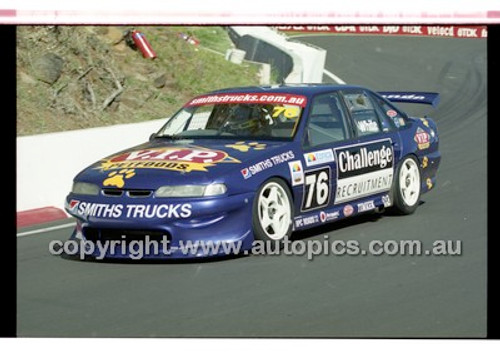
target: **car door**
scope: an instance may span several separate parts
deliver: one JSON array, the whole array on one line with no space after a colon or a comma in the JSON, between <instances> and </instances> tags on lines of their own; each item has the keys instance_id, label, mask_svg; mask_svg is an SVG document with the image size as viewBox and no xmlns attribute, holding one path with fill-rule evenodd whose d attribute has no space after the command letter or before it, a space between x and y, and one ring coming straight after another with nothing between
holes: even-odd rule
<instances>
[{"instance_id":1,"label":"car door","mask_svg":"<svg viewBox=\"0 0 500 356\"><path fill-rule=\"evenodd\" d=\"M347 144L337 144L334 150L336 166L336 183L334 204L341 204L375 196L390 191L393 182L395 168L401 152L401 140L396 126L393 121L388 119L388 115L383 115L382 109L374 96L368 91L361 89L348 89L340 91L353 132L354 139Z\"/></svg>"},{"instance_id":2,"label":"car door","mask_svg":"<svg viewBox=\"0 0 500 356\"><path fill-rule=\"evenodd\" d=\"M339 91L316 95L312 100L307 120L302 144L303 148L302 162L304 171L301 186L296 190L297 194L295 209L298 215L309 212L315 212L327 209L335 204L335 196L337 169L334 148L341 146L347 146L356 144L358 139L355 135L342 97Z\"/></svg>"}]
</instances>

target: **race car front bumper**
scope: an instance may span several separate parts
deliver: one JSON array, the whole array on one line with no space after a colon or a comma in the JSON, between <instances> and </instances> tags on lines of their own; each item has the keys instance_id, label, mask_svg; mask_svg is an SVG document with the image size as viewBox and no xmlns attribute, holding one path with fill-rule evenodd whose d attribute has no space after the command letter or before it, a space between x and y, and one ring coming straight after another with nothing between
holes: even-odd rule
<instances>
[{"instance_id":1,"label":"race car front bumper","mask_svg":"<svg viewBox=\"0 0 500 356\"><path fill-rule=\"evenodd\" d=\"M252 209L254 193L247 193L237 195L212 198L153 198L141 199L124 197L118 200L114 197L69 195L66 200L66 211L77 219L77 225L70 239L80 241L80 248L88 249L86 255L101 258L142 258L146 259L179 258L190 258L236 254L251 249L253 240L252 225Z\"/></svg>"}]
</instances>

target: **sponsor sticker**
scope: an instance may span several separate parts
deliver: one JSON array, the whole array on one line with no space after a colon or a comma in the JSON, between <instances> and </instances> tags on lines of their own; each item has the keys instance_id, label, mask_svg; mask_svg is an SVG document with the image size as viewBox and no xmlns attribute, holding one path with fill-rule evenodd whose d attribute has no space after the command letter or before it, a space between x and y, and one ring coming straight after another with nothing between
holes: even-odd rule
<instances>
[{"instance_id":1,"label":"sponsor sticker","mask_svg":"<svg viewBox=\"0 0 500 356\"><path fill-rule=\"evenodd\" d=\"M429 133L428 133L420 127L418 127L415 135L414 139L418 146L419 150L423 150L429 148L430 144L430 137Z\"/></svg>"},{"instance_id":2,"label":"sponsor sticker","mask_svg":"<svg viewBox=\"0 0 500 356\"><path fill-rule=\"evenodd\" d=\"M361 133L366 133L379 132L380 130L378 125L376 121L374 120L369 119L365 120L361 120L355 122L358 128Z\"/></svg>"},{"instance_id":3,"label":"sponsor sticker","mask_svg":"<svg viewBox=\"0 0 500 356\"><path fill-rule=\"evenodd\" d=\"M296 219L295 221L295 225L297 228L304 227L310 225L315 224L320 222L320 218L318 214L306 217L301 217Z\"/></svg>"},{"instance_id":4,"label":"sponsor sticker","mask_svg":"<svg viewBox=\"0 0 500 356\"><path fill-rule=\"evenodd\" d=\"M275 166L289 161L295 158L293 151L289 151L275 155L247 167L241 170L241 172L244 178L247 179L259 173Z\"/></svg>"},{"instance_id":5,"label":"sponsor sticker","mask_svg":"<svg viewBox=\"0 0 500 356\"><path fill-rule=\"evenodd\" d=\"M387 116L388 116L392 118L397 116L397 112L394 110L391 109L386 112Z\"/></svg>"},{"instance_id":6,"label":"sponsor sticker","mask_svg":"<svg viewBox=\"0 0 500 356\"><path fill-rule=\"evenodd\" d=\"M426 99L426 97L421 95L415 94L398 94L394 93L392 94L382 94L381 96L389 100L394 99L398 99L412 101L421 101Z\"/></svg>"},{"instance_id":7,"label":"sponsor sticker","mask_svg":"<svg viewBox=\"0 0 500 356\"><path fill-rule=\"evenodd\" d=\"M342 147L335 149L337 165L337 189L335 193L335 204L337 204L390 190L392 184L394 172L394 153L390 138L384 140L374 141L363 144Z\"/></svg>"},{"instance_id":8,"label":"sponsor sticker","mask_svg":"<svg viewBox=\"0 0 500 356\"><path fill-rule=\"evenodd\" d=\"M300 160L298 160L294 161L288 162L290 173L292 184L292 186L302 185L304 182L304 174L302 164Z\"/></svg>"},{"instance_id":9,"label":"sponsor sticker","mask_svg":"<svg viewBox=\"0 0 500 356\"><path fill-rule=\"evenodd\" d=\"M192 147L188 148L178 147L162 147L133 151L119 154L106 159L101 162L97 168L105 171L112 170L156 169L162 169L182 172L201 171L206 172L208 167L211 167L221 163L240 163L240 161L229 156L226 152L218 150L214 150L201 147ZM121 184L120 179L109 176L112 180L108 180L107 182L116 186ZM121 180L132 173L119 172L115 175L122 175Z\"/></svg>"},{"instance_id":10,"label":"sponsor sticker","mask_svg":"<svg viewBox=\"0 0 500 356\"><path fill-rule=\"evenodd\" d=\"M327 212L321 211L319 217L320 215L320 220L322 223L338 219L340 214L339 211L329 212Z\"/></svg>"},{"instance_id":11,"label":"sponsor sticker","mask_svg":"<svg viewBox=\"0 0 500 356\"><path fill-rule=\"evenodd\" d=\"M241 173L245 180L246 179L247 179L251 177L252 175L249 170L248 168L245 168L241 170Z\"/></svg>"},{"instance_id":12,"label":"sponsor sticker","mask_svg":"<svg viewBox=\"0 0 500 356\"><path fill-rule=\"evenodd\" d=\"M78 200L72 199L69 203L65 204L67 205L67 209L71 212L74 213L78 207L78 205L80 201Z\"/></svg>"},{"instance_id":13,"label":"sponsor sticker","mask_svg":"<svg viewBox=\"0 0 500 356\"><path fill-rule=\"evenodd\" d=\"M193 99L185 105L185 107L218 104L273 104L294 105L302 107L305 107L307 103L307 98L302 95L298 95L283 93L233 93L229 94L217 94L200 96Z\"/></svg>"},{"instance_id":14,"label":"sponsor sticker","mask_svg":"<svg viewBox=\"0 0 500 356\"><path fill-rule=\"evenodd\" d=\"M322 150L308 153L304 154L304 159L308 167L327 163L335 161L334 160L334 154L332 149L324 149L326 150Z\"/></svg>"},{"instance_id":15,"label":"sponsor sticker","mask_svg":"<svg viewBox=\"0 0 500 356\"><path fill-rule=\"evenodd\" d=\"M429 127L430 127L429 124L428 120L424 118L420 118L420 120L423 124L424 126Z\"/></svg>"},{"instance_id":16,"label":"sponsor sticker","mask_svg":"<svg viewBox=\"0 0 500 356\"><path fill-rule=\"evenodd\" d=\"M369 200L371 201L364 202L357 204L357 209L359 213L368 211L373 210L375 209L375 205L373 200Z\"/></svg>"},{"instance_id":17,"label":"sponsor sticker","mask_svg":"<svg viewBox=\"0 0 500 356\"><path fill-rule=\"evenodd\" d=\"M348 204L343 208L343 215L346 217L350 216L354 213L354 209L352 205Z\"/></svg>"},{"instance_id":18,"label":"sponsor sticker","mask_svg":"<svg viewBox=\"0 0 500 356\"><path fill-rule=\"evenodd\" d=\"M192 212L192 205L188 203L180 204L117 204L95 203L73 200L69 204L72 213L86 219L92 217L97 218L118 219L122 218L133 219L158 219L187 218L191 216Z\"/></svg>"},{"instance_id":19,"label":"sponsor sticker","mask_svg":"<svg viewBox=\"0 0 500 356\"><path fill-rule=\"evenodd\" d=\"M245 143L244 141L238 141L240 142L236 142L233 144L229 144L224 147L232 148L241 152L247 152L250 150L263 150L266 148L266 144L262 143L254 142Z\"/></svg>"},{"instance_id":20,"label":"sponsor sticker","mask_svg":"<svg viewBox=\"0 0 500 356\"><path fill-rule=\"evenodd\" d=\"M382 199L382 204L383 202L384 207L390 207L392 204L390 197L387 193L386 195L383 195L381 199Z\"/></svg>"}]
</instances>

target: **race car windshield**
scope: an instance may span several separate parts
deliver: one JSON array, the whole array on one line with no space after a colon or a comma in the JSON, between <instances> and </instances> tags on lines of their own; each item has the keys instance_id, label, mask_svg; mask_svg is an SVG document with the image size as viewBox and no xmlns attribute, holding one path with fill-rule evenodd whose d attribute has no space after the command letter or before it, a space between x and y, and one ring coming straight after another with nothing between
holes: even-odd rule
<instances>
[{"instance_id":1,"label":"race car windshield","mask_svg":"<svg viewBox=\"0 0 500 356\"><path fill-rule=\"evenodd\" d=\"M230 103L195 105L187 105L169 120L156 137L183 138L229 138L227 137L270 139L289 139L293 137L302 113L302 106L288 103Z\"/></svg>"}]
</instances>

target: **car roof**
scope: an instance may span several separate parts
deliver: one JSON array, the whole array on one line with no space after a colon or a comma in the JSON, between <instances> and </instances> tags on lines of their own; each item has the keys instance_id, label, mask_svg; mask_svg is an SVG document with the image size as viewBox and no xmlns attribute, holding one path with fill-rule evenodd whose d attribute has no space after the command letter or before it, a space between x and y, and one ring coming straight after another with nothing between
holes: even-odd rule
<instances>
[{"instance_id":1,"label":"car roof","mask_svg":"<svg viewBox=\"0 0 500 356\"><path fill-rule=\"evenodd\" d=\"M280 93L311 96L313 95L344 89L366 89L360 86L340 84L324 84L308 83L306 84L285 84L265 86L258 86L238 87L221 89L212 92L209 94L236 93L248 92L251 93Z\"/></svg>"}]
</instances>

